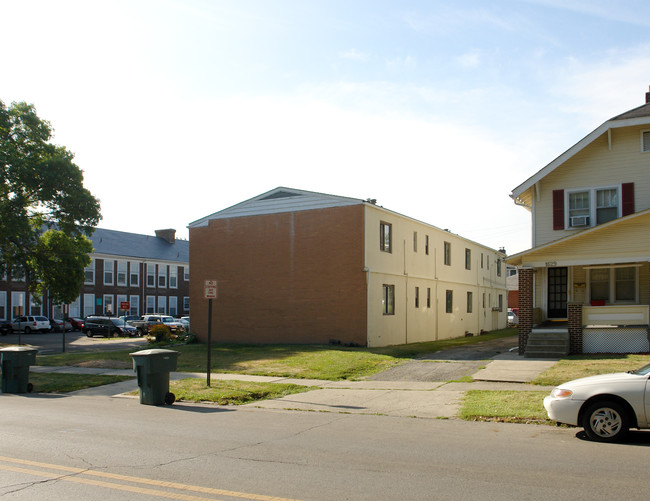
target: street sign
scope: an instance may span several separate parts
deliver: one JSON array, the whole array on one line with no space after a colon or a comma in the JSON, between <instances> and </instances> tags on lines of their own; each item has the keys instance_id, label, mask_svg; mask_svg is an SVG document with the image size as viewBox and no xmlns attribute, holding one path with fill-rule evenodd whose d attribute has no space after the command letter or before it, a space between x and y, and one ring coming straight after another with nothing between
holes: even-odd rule
<instances>
[{"instance_id":1,"label":"street sign","mask_svg":"<svg viewBox=\"0 0 650 501\"><path fill-rule=\"evenodd\" d=\"M130 302L120 302L120 309L123 310L130 310Z\"/></svg>"},{"instance_id":2,"label":"street sign","mask_svg":"<svg viewBox=\"0 0 650 501\"><path fill-rule=\"evenodd\" d=\"M217 280L205 280L204 289L204 298L209 299L217 299L218 291L217 284Z\"/></svg>"}]
</instances>

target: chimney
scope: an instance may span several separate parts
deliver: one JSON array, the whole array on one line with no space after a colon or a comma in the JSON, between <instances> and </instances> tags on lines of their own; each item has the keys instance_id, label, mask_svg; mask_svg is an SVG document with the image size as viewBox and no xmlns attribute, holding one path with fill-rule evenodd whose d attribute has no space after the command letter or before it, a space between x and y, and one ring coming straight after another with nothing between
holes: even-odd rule
<instances>
[{"instance_id":1,"label":"chimney","mask_svg":"<svg viewBox=\"0 0 650 501\"><path fill-rule=\"evenodd\" d=\"M646 104L650 104L650 92L646 92ZM650 87L649 88L650 90Z\"/></svg>"},{"instance_id":2,"label":"chimney","mask_svg":"<svg viewBox=\"0 0 650 501\"><path fill-rule=\"evenodd\" d=\"M163 229L159 230L155 230L155 233L156 237L161 238L172 244L175 242L175 234L176 230L174 229Z\"/></svg>"}]
</instances>

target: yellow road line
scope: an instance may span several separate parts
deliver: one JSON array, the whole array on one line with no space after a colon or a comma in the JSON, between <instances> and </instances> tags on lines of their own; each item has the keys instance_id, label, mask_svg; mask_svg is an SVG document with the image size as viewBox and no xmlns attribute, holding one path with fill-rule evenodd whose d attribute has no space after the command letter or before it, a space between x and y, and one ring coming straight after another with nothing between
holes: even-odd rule
<instances>
[{"instance_id":1,"label":"yellow road line","mask_svg":"<svg viewBox=\"0 0 650 501\"><path fill-rule=\"evenodd\" d=\"M218 489L172 482L154 480L144 478L110 473L86 469L0 456L1 461L28 466L32 466L56 470L74 474L81 474L154 486L201 493L210 494L261 501L298 501L285 498ZM71 476L61 476L57 474L36 470L19 468L0 464L0 469L31 474L44 477L116 489L182 500L193 501L199 500L204 501L209 498L198 497L182 494L177 494L161 491L107 482L98 481Z\"/></svg>"}]
</instances>

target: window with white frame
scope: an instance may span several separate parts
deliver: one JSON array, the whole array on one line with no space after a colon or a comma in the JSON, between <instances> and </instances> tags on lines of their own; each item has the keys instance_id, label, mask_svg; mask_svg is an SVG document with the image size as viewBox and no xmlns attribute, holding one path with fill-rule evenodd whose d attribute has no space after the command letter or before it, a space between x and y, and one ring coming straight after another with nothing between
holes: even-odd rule
<instances>
[{"instance_id":1,"label":"window with white frame","mask_svg":"<svg viewBox=\"0 0 650 501\"><path fill-rule=\"evenodd\" d=\"M146 299L146 314L156 313L155 308L155 296L147 296Z\"/></svg>"},{"instance_id":2,"label":"window with white frame","mask_svg":"<svg viewBox=\"0 0 650 501\"><path fill-rule=\"evenodd\" d=\"M183 299L183 306L184 312L189 312L190 310L190 298L187 296L186 295Z\"/></svg>"},{"instance_id":3,"label":"window with white frame","mask_svg":"<svg viewBox=\"0 0 650 501\"><path fill-rule=\"evenodd\" d=\"M11 295L12 319L18 316L25 315L25 292L12 292Z\"/></svg>"},{"instance_id":4,"label":"window with white frame","mask_svg":"<svg viewBox=\"0 0 650 501\"><path fill-rule=\"evenodd\" d=\"M114 296L112 295L104 295L103 297L104 313L107 315L115 315L116 311L114 301Z\"/></svg>"},{"instance_id":5,"label":"window with white frame","mask_svg":"<svg viewBox=\"0 0 650 501\"><path fill-rule=\"evenodd\" d=\"M104 285L114 285L114 260L104 260Z\"/></svg>"},{"instance_id":6,"label":"window with white frame","mask_svg":"<svg viewBox=\"0 0 650 501\"><path fill-rule=\"evenodd\" d=\"M116 280L118 285L125 286L127 285L127 267L128 269L127 261L119 260L117 262L117 276Z\"/></svg>"},{"instance_id":7,"label":"window with white frame","mask_svg":"<svg viewBox=\"0 0 650 501\"><path fill-rule=\"evenodd\" d=\"M95 259L91 257L91 260L89 264L84 270L84 283L87 284L94 284L95 282Z\"/></svg>"},{"instance_id":8,"label":"window with white frame","mask_svg":"<svg viewBox=\"0 0 650 501\"><path fill-rule=\"evenodd\" d=\"M610 186L571 191L567 191L568 203L568 209L567 213L568 223L567 227L572 228L587 227L602 224L620 217L621 211L619 188Z\"/></svg>"},{"instance_id":9,"label":"window with white frame","mask_svg":"<svg viewBox=\"0 0 650 501\"><path fill-rule=\"evenodd\" d=\"M116 308L119 315L129 315L128 310L126 311L122 310L122 303L127 302L128 300L128 296L126 295L117 295L116 298Z\"/></svg>"},{"instance_id":10,"label":"window with white frame","mask_svg":"<svg viewBox=\"0 0 650 501\"><path fill-rule=\"evenodd\" d=\"M24 270L22 267L18 266L11 269L11 277L13 281L17 281L24 282L25 280L25 275Z\"/></svg>"},{"instance_id":11,"label":"window with white frame","mask_svg":"<svg viewBox=\"0 0 650 501\"><path fill-rule=\"evenodd\" d=\"M167 266L165 265L158 265L158 287L163 288L165 288L167 283Z\"/></svg>"},{"instance_id":12,"label":"window with white frame","mask_svg":"<svg viewBox=\"0 0 650 501\"><path fill-rule=\"evenodd\" d=\"M178 301L176 296L173 296L169 297L169 302L168 307L169 305L169 312L168 310L169 315L176 316L178 315L178 309L177 305Z\"/></svg>"},{"instance_id":13,"label":"window with white frame","mask_svg":"<svg viewBox=\"0 0 650 501\"><path fill-rule=\"evenodd\" d=\"M95 294L83 294L83 305L84 317L94 315L95 313Z\"/></svg>"},{"instance_id":14,"label":"window with white frame","mask_svg":"<svg viewBox=\"0 0 650 501\"><path fill-rule=\"evenodd\" d=\"M129 266L130 284L132 286L139 286L140 267L139 263L135 261L131 261Z\"/></svg>"},{"instance_id":15,"label":"window with white frame","mask_svg":"<svg viewBox=\"0 0 650 501\"><path fill-rule=\"evenodd\" d=\"M147 277L146 278L146 283L147 287L155 287L155 271L156 273L155 267L156 265L152 263L147 263L146 268Z\"/></svg>"},{"instance_id":16,"label":"window with white frame","mask_svg":"<svg viewBox=\"0 0 650 501\"><path fill-rule=\"evenodd\" d=\"M650 152L650 131L646 130L642 130L644 131L641 131L641 152Z\"/></svg>"},{"instance_id":17,"label":"window with white frame","mask_svg":"<svg viewBox=\"0 0 650 501\"><path fill-rule=\"evenodd\" d=\"M607 304L635 304L638 300L638 268L634 267L620 266L621 267L599 268L588 269L590 302L604 302Z\"/></svg>"},{"instance_id":18,"label":"window with white frame","mask_svg":"<svg viewBox=\"0 0 650 501\"><path fill-rule=\"evenodd\" d=\"M6 321L7 319L7 292L5 291L0 291L0 320L2 320Z\"/></svg>"},{"instance_id":19,"label":"window with white frame","mask_svg":"<svg viewBox=\"0 0 650 501\"><path fill-rule=\"evenodd\" d=\"M158 296L158 313L165 314L167 313L167 297L165 296Z\"/></svg>"},{"instance_id":20,"label":"window with white frame","mask_svg":"<svg viewBox=\"0 0 650 501\"><path fill-rule=\"evenodd\" d=\"M178 267L173 265L169 267L169 287L172 288L177 288L178 284Z\"/></svg>"},{"instance_id":21,"label":"window with white frame","mask_svg":"<svg viewBox=\"0 0 650 501\"><path fill-rule=\"evenodd\" d=\"M185 281L189 281L190 279L190 272L189 265L185 265L184 268L184 279Z\"/></svg>"},{"instance_id":22,"label":"window with white frame","mask_svg":"<svg viewBox=\"0 0 650 501\"><path fill-rule=\"evenodd\" d=\"M139 296L137 295L131 295L130 298L130 309L128 314L132 316L139 316Z\"/></svg>"},{"instance_id":23,"label":"window with white frame","mask_svg":"<svg viewBox=\"0 0 650 501\"><path fill-rule=\"evenodd\" d=\"M40 298L35 297L32 295L30 295L30 303L29 314L32 315L41 315L42 313L42 303L40 299Z\"/></svg>"},{"instance_id":24,"label":"window with white frame","mask_svg":"<svg viewBox=\"0 0 650 501\"><path fill-rule=\"evenodd\" d=\"M74 302L69 304L68 312L68 316L74 318L80 317L81 316L81 312L80 305L81 299L79 296Z\"/></svg>"}]
</instances>

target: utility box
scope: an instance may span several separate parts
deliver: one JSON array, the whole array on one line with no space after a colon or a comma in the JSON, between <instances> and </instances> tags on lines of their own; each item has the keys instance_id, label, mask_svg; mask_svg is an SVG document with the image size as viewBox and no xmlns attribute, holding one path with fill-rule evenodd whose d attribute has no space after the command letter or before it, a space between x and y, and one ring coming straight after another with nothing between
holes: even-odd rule
<instances>
[{"instance_id":1,"label":"utility box","mask_svg":"<svg viewBox=\"0 0 650 501\"><path fill-rule=\"evenodd\" d=\"M24 346L13 346L0 349L0 366L2 371L1 378L1 389L2 393L28 393L33 390L33 386L29 381L29 370L30 366L35 364L36 360L37 349Z\"/></svg>"},{"instance_id":2,"label":"utility box","mask_svg":"<svg viewBox=\"0 0 650 501\"><path fill-rule=\"evenodd\" d=\"M133 359L133 368L137 375L137 380L141 404L154 405L173 404L175 400L175 395L169 392L169 373L177 369L177 358L180 353L176 351L164 349L151 349L130 353L130 355Z\"/></svg>"}]
</instances>

